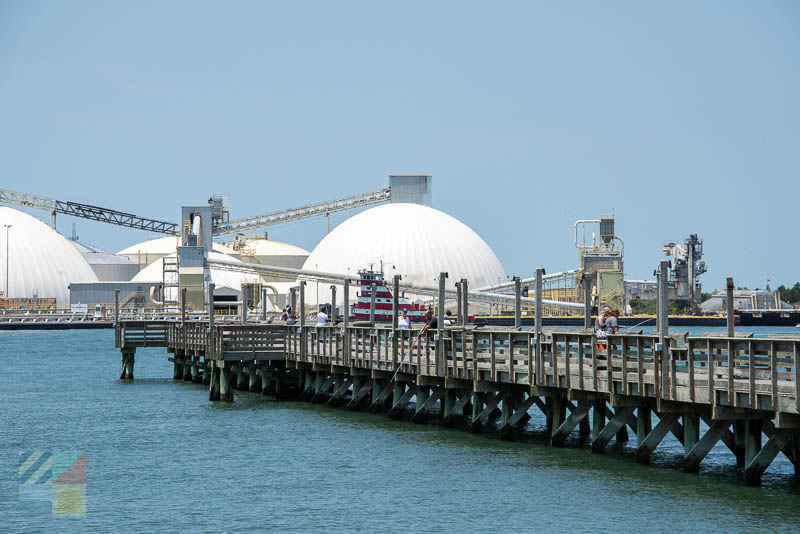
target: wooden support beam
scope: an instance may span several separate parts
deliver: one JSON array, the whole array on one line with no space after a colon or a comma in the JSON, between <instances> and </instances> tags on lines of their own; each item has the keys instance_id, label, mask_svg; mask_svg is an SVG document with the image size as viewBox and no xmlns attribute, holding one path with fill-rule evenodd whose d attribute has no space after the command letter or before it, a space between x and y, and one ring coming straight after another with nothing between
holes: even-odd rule
<instances>
[{"instance_id":1,"label":"wooden support beam","mask_svg":"<svg viewBox=\"0 0 800 534\"><path fill-rule=\"evenodd\" d=\"M762 446L762 424L760 420L748 420L745 424L745 465L749 466L760 451Z\"/></svg>"},{"instance_id":2,"label":"wooden support beam","mask_svg":"<svg viewBox=\"0 0 800 534\"><path fill-rule=\"evenodd\" d=\"M248 366L248 388L250 392L260 393L261 389L261 384L258 379L257 372L258 364L254 363L250 363ZM193 365L193 369L195 368Z\"/></svg>"},{"instance_id":3,"label":"wooden support beam","mask_svg":"<svg viewBox=\"0 0 800 534\"><path fill-rule=\"evenodd\" d=\"M702 461L714 446L728 430L732 421L714 421L706 432L691 448L685 455L684 464L685 471L690 472L698 472ZM685 440L685 447L689 442L688 438ZM687 426L685 421L684 428Z\"/></svg>"},{"instance_id":4,"label":"wooden support beam","mask_svg":"<svg viewBox=\"0 0 800 534\"><path fill-rule=\"evenodd\" d=\"M315 387L315 392L311 399L311 403L320 403L324 401L326 396L333 385L337 380L337 375L330 375L322 381L324 377L324 373L317 373L317 381L318 387Z\"/></svg>"},{"instance_id":5,"label":"wooden support beam","mask_svg":"<svg viewBox=\"0 0 800 534\"><path fill-rule=\"evenodd\" d=\"M120 380L131 380L135 377L133 376L135 357L135 348L123 348L121 352L122 352L122 369L120 377Z\"/></svg>"},{"instance_id":6,"label":"wooden support beam","mask_svg":"<svg viewBox=\"0 0 800 534\"><path fill-rule=\"evenodd\" d=\"M796 430L784 429L778 429L772 437L765 443L763 447L760 446L760 429L758 438L759 450L751 458L749 454L756 451L748 449L748 459L745 470L745 484L749 486L757 486L761 484L761 478L764 472L780 451L788 444L790 439L796 432ZM748 434L754 432L755 428L751 426L753 422L749 422ZM755 444L755 439L748 435L748 445L752 439Z\"/></svg>"},{"instance_id":7,"label":"wooden support beam","mask_svg":"<svg viewBox=\"0 0 800 534\"><path fill-rule=\"evenodd\" d=\"M634 407L622 407L617 412L606 424L597 436L592 442L592 452L597 453L603 452L606 446L614 437L620 429L626 425L626 416L633 414Z\"/></svg>"},{"instance_id":8,"label":"wooden support beam","mask_svg":"<svg viewBox=\"0 0 800 534\"><path fill-rule=\"evenodd\" d=\"M642 444L647 436L652 430L652 409L648 406L640 406L637 410L637 447Z\"/></svg>"},{"instance_id":9,"label":"wooden support beam","mask_svg":"<svg viewBox=\"0 0 800 534\"><path fill-rule=\"evenodd\" d=\"M652 453L670 430L673 424L677 422L680 416L679 412L670 412L662 415L660 420L650 433L646 436L644 440L637 448L636 460L640 463L649 463Z\"/></svg>"},{"instance_id":10,"label":"wooden support beam","mask_svg":"<svg viewBox=\"0 0 800 534\"><path fill-rule=\"evenodd\" d=\"M354 395L346 407L350 410L358 410L364 400L368 398L373 388L373 380L370 378L365 381L356 392L355 384L354 387Z\"/></svg>"},{"instance_id":11,"label":"wooden support beam","mask_svg":"<svg viewBox=\"0 0 800 534\"><path fill-rule=\"evenodd\" d=\"M744 466L744 440L741 438L741 449L737 445L737 439L734 432L728 429L721 435L720 439L735 456L737 460L737 465ZM744 424L743 420L728 420L722 419L728 423L729 428L732 424L735 432L737 425L744 429ZM705 414L701 414L701 419L710 427L716 422L709 416Z\"/></svg>"},{"instance_id":12,"label":"wooden support beam","mask_svg":"<svg viewBox=\"0 0 800 534\"><path fill-rule=\"evenodd\" d=\"M440 399L445 390L444 385L439 385L433 389L428 397L421 404L418 396L416 410L412 420L416 423L422 423L427 422L427 416L430 411Z\"/></svg>"},{"instance_id":13,"label":"wooden support beam","mask_svg":"<svg viewBox=\"0 0 800 534\"><path fill-rule=\"evenodd\" d=\"M593 410L592 433L592 440L597 439L603 428L605 426L607 405L605 399L599 399L594 402Z\"/></svg>"},{"instance_id":14,"label":"wooden support beam","mask_svg":"<svg viewBox=\"0 0 800 534\"><path fill-rule=\"evenodd\" d=\"M786 412L778 411L775 417L775 427L779 429L800 429L800 415Z\"/></svg>"},{"instance_id":15,"label":"wooden support beam","mask_svg":"<svg viewBox=\"0 0 800 534\"><path fill-rule=\"evenodd\" d=\"M478 418L478 420L482 422L488 420L493 411L495 410L502 399L503 395L503 392L498 392L485 400L485 405Z\"/></svg>"},{"instance_id":16,"label":"wooden support beam","mask_svg":"<svg viewBox=\"0 0 800 534\"><path fill-rule=\"evenodd\" d=\"M473 391L472 396L472 412L470 422L470 431L474 433L478 433L482 431L482 423L480 415L484 406L484 400L485 394L481 392Z\"/></svg>"},{"instance_id":17,"label":"wooden support beam","mask_svg":"<svg viewBox=\"0 0 800 534\"><path fill-rule=\"evenodd\" d=\"M209 397L209 401L216 401L220 400L220 396L219 389L220 385L219 374L219 369L217 366L215 361L211 361L210 366Z\"/></svg>"},{"instance_id":18,"label":"wooden support beam","mask_svg":"<svg viewBox=\"0 0 800 534\"><path fill-rule=\"evenodd\" d=\"M524 401L520 400L519 404L515 405L515 409L513 413L503 425L502 425L500 430L501 438L506 439L510 439L512 435L513 429L516 426L528 416L527 412L539 398L534 396L529 396Z\"/></svg>"},{"instance_id":19,"label":"wooden support beam","mask_svg":"<svg viewBox=\"0 0 800 534\"><path fill-rule=\"evenodd\" d=\"M369 413L376 413L381 411L384 403L393 393L393 388L388 385L381 384L379 380L373 379L373 400L368 409Z\"/></svg>"},{"instance_id":20,"label":"wooden support beam","mask_svg":"<svg viewBox=\"0 0 800 534\"><path fill-rule=\"evenodd\" d=\"M699 434L700 430L699 425L700 418L696 412L688 412L683 414L684 448L684 458L688 457L690 452L698 442L700 438Z\"/></svg>"},{"instance_id":21,"label":"wooden support beam","mask_svg":"<svg viewBox=\"0 0 800 534\"><path fill-rule=\"evenodd\" d=\"M583 400L578 402L577 406L551 436L550 445L557 447L563 447L566 438L572 431L579 422L583 420L594 405L594 401L590 400Z\"/></svg>"},{"instance_id":22,"label":"wooden support beam","mask_svg":"<svg viewBox=\"0 0 800 534\"><path fill-rule=\"evenodd\" d=\"M444 426L451 427L454 425L455 417L461 413L471 398L469 393L465 391L462 391L460 396L452 404L449 410L444 415L443 420ZM451 390L445 389L445 394L446 396L448 391L453 391L453 395L455 395L455 390Z\"/></svg>"},{"instance_id":23,"label":"wooden support beam","mask_svg":"<svg viewBox=\"0 0 800 534\"><path fill-rule=\"evenodd\" d=\"M389 412L389 417L393 419L399 419L402 415L403 410L411 399L416 394L417 386L413 383L409 383L406 391L401 395L399 399L394 402L392 407Z\"/></svg>"},{"instance_id":24,"label":"wooden support beam","mask_svg":"<svg viewBox=\"0 0 800 534\"><path fill-rule=\"evenodd\" d=\"M340 404L343 397L352 385L353 379L352 377L347 377L341 380L341 375L337 375L339 378L337 382L337 386L334 390L334 392L328 401L328 405L334 407L338 406Z\"/></svg>"}]
</instances>

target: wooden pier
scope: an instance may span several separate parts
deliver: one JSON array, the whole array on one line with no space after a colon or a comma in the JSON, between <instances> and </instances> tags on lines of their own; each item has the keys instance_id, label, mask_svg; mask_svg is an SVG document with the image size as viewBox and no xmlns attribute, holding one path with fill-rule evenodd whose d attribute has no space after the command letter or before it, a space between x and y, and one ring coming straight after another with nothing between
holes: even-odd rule
<instances>
[{"instance_id":1,"label":"wooden pier","mask_svg":"<svg viewBox=\"0 0 800 534\"><path fill-rule=\"evenodd\" d=\"M744 337L627 334L610 336L603 344L588 331L526 331L454 327L441 329L439 335L416 342L413 332L388 326L351 324L325 327L258 323L219 324L205 320L118 320L115 340L122 353L122 379L133 379L135 352L138 347L165 347L174 363L174 378L208 384L210 400L232 401L236 389L387 414L392 418L409 417L420 424L435 416L449 427L463 421L473 433L499 418L500 437L512 440L514 429L530 419L528 411L535 406L546 415L551 446L563 446L568 435L577 428L590 433L592 452L601 453L612 440L628 441L628 428L637 440L636 460L645 464L668 433L674 435L684 446L684 470L695 473L712 447L720 441L731 451L733 460L744 469L746 485L759 485L763 473L779 453L789 458L800 475L800 336ZM701 434L701 420L708 426Z\"/></svg>"}]
</instances>

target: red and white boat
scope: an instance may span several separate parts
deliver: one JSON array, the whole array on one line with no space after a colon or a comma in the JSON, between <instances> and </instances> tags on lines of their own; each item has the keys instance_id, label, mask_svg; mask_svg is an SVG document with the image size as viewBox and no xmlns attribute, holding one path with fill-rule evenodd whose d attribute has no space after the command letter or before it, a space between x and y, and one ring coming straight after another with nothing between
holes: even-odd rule
<instances>
[{"instance_id":1,"label":"red and white boat","mask_svg":"<svg viewBox=\"0 0 800 534\"><path fill-rule=\"evenodd\" d=\"M375 321L392 321L393 296L385 281L383 271L358 270L360 290L353 314L356 319L363 320L369 320L372 295L372 285L375 284ZM405 309L411 321L423 321L426 309L422 303L414 303L409 299L401 296L398 300L398 313Z\"/></svg>"}]
</instances>

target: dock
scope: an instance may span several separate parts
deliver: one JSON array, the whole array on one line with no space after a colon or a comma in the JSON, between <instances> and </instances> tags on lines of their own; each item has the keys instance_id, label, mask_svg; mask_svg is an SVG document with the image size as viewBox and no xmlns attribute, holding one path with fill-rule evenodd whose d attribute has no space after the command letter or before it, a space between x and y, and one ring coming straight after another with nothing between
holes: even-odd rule
<instances>
[{"instance_id":1,"label":"dock","mask_svg":"<svg viewBox=\"0 0 800 534\"><path fill-rule=\"evenodd\" d=\"M529 409L539 409L545 414L551 447L562 447L573 430L589 433L592 453L603 453L610 442L636 439L636 461L645 464L668 433L676 437L684 447L683 469L697 473L705 456L720 441L731 451L731 461L742 467L746 485L760 485L762 475L778 454L786 455L800 475L800 336L751 337L707 334L698 336L631 333L598 340L590 330L535 330L478 328L471 325L441 328L436 334L416 341L414 332L387 325L349 323L327 326L304 325L301 314L301 325L271 324L254 317L239 323L217 324L214 318L195 319L115 320L115 343L122 353L121 379L133 379L137 347L164 347L173 365L175 379L207 384L210 401L233 401L235 389L338 406L425 423L435 417L445 426L462 425L474 433L499 420L500 438L513 440L515 429L530 420Z\"/></svg>"}]
</instances>

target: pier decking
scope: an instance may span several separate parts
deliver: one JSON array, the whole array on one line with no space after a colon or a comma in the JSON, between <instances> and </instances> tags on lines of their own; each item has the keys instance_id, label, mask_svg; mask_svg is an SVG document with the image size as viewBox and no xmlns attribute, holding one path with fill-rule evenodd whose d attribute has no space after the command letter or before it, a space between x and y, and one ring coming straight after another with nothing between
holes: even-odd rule
<instances>
[{"instance_id":1,"label":"pier decking","mask_svg":"<svg viewBox=\"0 0 800 534\"><path fill-rule=\"evenodd\" d=\"M709 335L694 337L674 333L662 346L657 335L613 335L603 344L585 331L548 331L537 338L534 331L447 328L439 340L428 338L416 343L410 331L378 326L306 326L260 323L218 324L200 320L127 320L118 322L115 338L123 359L122 379L132 379L137 347L165 347L174 363L174 378L209 384L209 399L232 401L235 388L383 413L395 419L408 415L416 422L426 422L435 409L446 426L463 419L472 432L479 432L487 422L500 418L500 436L511 440L514 428L530 419L527 412L535 405L546 415L551 445L559 447L576 427L591 434L592 452L602 452L611 440L626 441L629 428L637 438L637 461L644 463L669 432L684 445L686 471L697 472L704 457L720 439L730 450L750 486L760 484L762 474L780 452L797 466L800 459L800 377L797 364L800 353L800 337L732 338ZM709 427L701 436L701 420Z\"/></svg>"}]
</instances>

